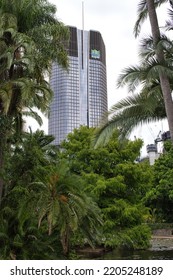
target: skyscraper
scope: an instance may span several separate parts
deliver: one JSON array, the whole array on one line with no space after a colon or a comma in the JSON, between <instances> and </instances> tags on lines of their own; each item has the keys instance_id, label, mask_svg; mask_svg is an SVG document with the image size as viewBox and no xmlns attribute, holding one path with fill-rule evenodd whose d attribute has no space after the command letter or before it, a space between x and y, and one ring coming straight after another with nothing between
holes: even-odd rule
<instances>
[{"instance_id":1,"label":"skyscraper","mask_svg":"<svg viewBox=\"0 0 173 280\"><path fill-rule=\"evenodd\" d=\"M68 133L72 132L74 128L77 128L81 125L86 125L90 127L94 127L98 126L100 122L107 112L107 90L106 67L106 63L105 46L101 34L96 31L86 31L80 30L75 27L69 27L70 33L70 38L68 51L69 63L69 71L62 69L62 67L54 63L52 69L50 84L54 94L50 109L49 126L48 124L49 134L55 135L55 144L59 145L62 140L64 140Z\"/></svg>"}]
</instances>

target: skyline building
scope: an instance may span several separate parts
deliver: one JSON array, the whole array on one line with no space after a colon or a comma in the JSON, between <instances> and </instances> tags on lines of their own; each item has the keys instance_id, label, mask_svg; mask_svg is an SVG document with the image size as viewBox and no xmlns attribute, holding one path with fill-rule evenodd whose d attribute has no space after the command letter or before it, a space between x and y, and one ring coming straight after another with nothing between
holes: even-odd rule
<instances>
[{"instance_id":1,"label":"skyline building","mask_svg":"<svg viewBox=\"0 0 173 280\"><path fill-rule=\"evenodd\" d=\"M54 144L59 145L61 141L65 139L68 133L72 132L73 130L81 125L85 125L89 127L97 127L105 116L108 110L107 99L107 87L106 64L106 55L104 42L100 33L100 32L91 30L89 31L80 30L75 27L69 26L70 34L69 46L68 51L69 67L68 71L64 69L56 63L53 63L50 80L50 84L53 91L54 95L50 108L50 113L48 125L48 133L55 136Z\"/></svg>"}]
</instances>

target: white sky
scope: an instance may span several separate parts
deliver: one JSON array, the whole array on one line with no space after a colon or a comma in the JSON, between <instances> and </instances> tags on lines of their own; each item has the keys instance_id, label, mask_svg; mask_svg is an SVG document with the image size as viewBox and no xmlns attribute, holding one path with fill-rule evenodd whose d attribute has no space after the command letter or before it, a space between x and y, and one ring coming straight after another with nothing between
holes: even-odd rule
<instances>
[{"instance_id":1,"label":"white sky","mask_svg":"<svg viewBox=\"0 0 173 280\"><path fill-rule=\"evenodd\" d=\"M85 14L84 19L84 30L96 30L101 32L106 48L107 74L108 100L108 106L109 108L119 100L127 95L127 92L125 88L121 89L116 89L116 81L119 74L121 73L122 69L128 66L138 64L138 53L139 39L135 39L133 32L134 25L137 17L137 6L140 0L84 0L84 7ZM65 24L75 26L80 29L82 29L82 0L48 0L57 6L57 18ZM131 135L133 140L134 135L144 139L145 145L153 143L153 142L160 130L162 130L162 124L154 124L153 126L140 128ZM150 34L150 28L149 24L145 24L142 30L144 35ZM165 11L161 10L161 15L162 18L166 19ZM47 130L47 123L45 120L45 130Z\"/></svg>"}]
</instances>

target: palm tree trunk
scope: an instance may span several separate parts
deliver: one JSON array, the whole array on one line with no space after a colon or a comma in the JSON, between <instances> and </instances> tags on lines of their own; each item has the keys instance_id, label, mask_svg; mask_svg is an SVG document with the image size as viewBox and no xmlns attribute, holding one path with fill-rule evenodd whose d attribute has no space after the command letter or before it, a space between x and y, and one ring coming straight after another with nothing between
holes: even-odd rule
<instances>
[{"instance_id":1,"label":"palm tree trunk","mask_svg":"<svg viewBox=\"0 0 173 280\"><path fill-rule=\"evenodd\" d=\"M69 251L69 230L67 225L67 228L63 233L61 236L61 242L63 249L63 253L64 255L68 255Z\"/></svg>"},{"instance_id":2,"label":"palm tree trunk","mask_svg":"<svg viewBox=\"0 0 173 280\"><path fill-rule=\"evenodd\" d=\"M3 179L3 175L4 159L4 150L5 144L3 140L4 140L4 138L1 132L0 134L0 138L1 136L0 143L0 205L1 203L1 202L3 194L3 186L4 184Z\"/></svg>"},{"instance_id":3,"label":"palm tree trunk","mask_svg":"<svg viewBox=\"0 0 173 280\"><path fill-rule=\"evenodd\" d=\"M173 144L173 102L171 93L171 89L169 79L165 73L161 72L160 71L159 75L162 92L164 100L165 108L168 121L168 124L170 132L171 140ZM155 7L154 2L154 0L146 0L151 28L153 38L153 42L156 48L156 56L158 61L162 66L165 62L163 50L160 47L158 50L157 45L160 39L160 33L157 16Z\"/></svg>"},{"instance_id":4,"label":"palm tree trunk","mask_svg":"<svg viewBox=\"0 0 173 280\"><path fill-rule=\"evenodd\" d=\"M0 134L0 205L3 195L4 184L3 175L4 169L6 157L6 153L9 147L8 148L7 139L9 134L10 128L11 130L12 123L8 117L4 115L1 114L0 116L1 122L0 127L1 125Z\"/></svg>"},{"instance_id":5,"label":"palm tree trunk","mask_svg":"<svg viewBox=\"0 0 173 280\"><path fill-rule=\"evenodd\" d=\"M3 156L2 145L0 148L0 173L2 172L3 168ZM0 204L1 204L2 195L3 191L3 181L2 174L0 174Z\"/></svg>"}]
</instances>

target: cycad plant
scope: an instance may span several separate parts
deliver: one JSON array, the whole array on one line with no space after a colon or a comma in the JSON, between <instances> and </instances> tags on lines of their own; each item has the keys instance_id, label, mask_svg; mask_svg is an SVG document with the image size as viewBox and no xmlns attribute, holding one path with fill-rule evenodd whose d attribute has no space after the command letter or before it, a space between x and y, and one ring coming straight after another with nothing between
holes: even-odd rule
<instances>
[{"instance_id":1,"label":"cycad plant","mask_svg":"<svg viewBox=\"0 0 173 280\"><path fill-rule=\"evenodd\" d=\"M84 191L83 185L84 183L80 177L70 172L67 162L63 160L57 166L51 167L49 174L46 178L44 182L36 182L31 184L31 188L39 187L39 196L37 199L36 206L38 213L38 224L39 228L46 219L47 223L47 227L48 235L52 236L52 234L56 229L60 234L60 238L63 250L64 255L67 255L69 253L70 243L71 236L76 233L80 229L82 232L83 236L87 238L89 243L92 243L92 241L101 222L100 211L98 207L91 198L90 199Z\"/></svg>"},{"instance_id":2,"label":"cycad plant","mask_svg":"<svg viewBox=\"0 0 173 280\"><path fill-rule=\"evenodd\" d=\"M70 170L68 161L59 158L59 152L55 146L50 145L53 137L49 135L45 135L42 131L31 132L29 133L24 133L20 142L12 147L6 164L5 191L0 208L0 256L6 258L23 259L46 258L47 255L49 259L58 258L57 253L60 252L62 257L68 254L70 247L70 242L73 236L75 240L79 238L86 239L91 246L97 238L102 222L100 209L94 201L85 190L86 188L86 183L81 177ZM32 252L35 246L36 251ZM45 251L49 252L49 257Z\"/></svg>"}]
</instances>

